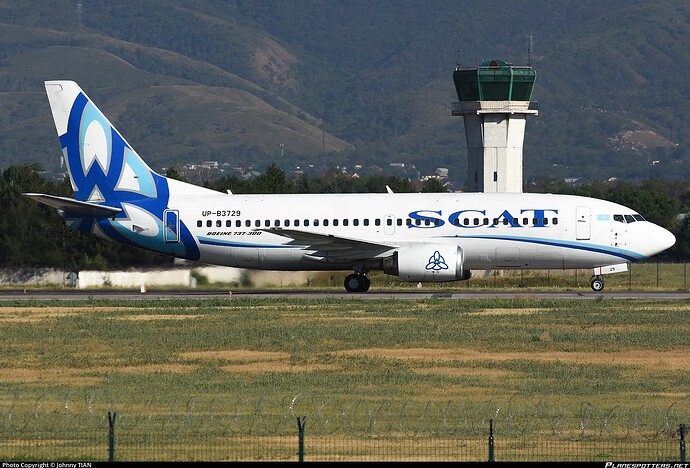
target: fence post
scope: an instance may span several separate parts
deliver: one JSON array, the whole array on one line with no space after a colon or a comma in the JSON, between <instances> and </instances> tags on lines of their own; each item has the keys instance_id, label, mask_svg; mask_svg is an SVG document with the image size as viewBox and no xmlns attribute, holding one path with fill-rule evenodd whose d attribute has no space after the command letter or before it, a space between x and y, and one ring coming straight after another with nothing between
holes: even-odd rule
<instances>
[{"instance_id":1,"label":"fence post","mask_svg":"<svg viewBox=\"0 0 690 468\"><path fill-rule=\"evenodd\" d=\"M685 440L686 430L686 425L681 423L680 428L680 461L684 463L686 462L686 444Z\"/></svg>"},{"instance_id":2,"label":"fence post","mask_svg":"<svg viewBox=\"0 0 690 468\"><path fill-rule=\"evenodd\" d=\"M489 436L488 447L489 453L488 462L493 462L495 461L494 452L494 446L493 425L493 419L490 419L490 432Z\"/></svg>"},{"instance_id":3,"label":"fence post","mask_svg":"<svg viewBox=\"0 0 690 468\"><path fill-rule=\"evenodd\" d=\"M656 284L657 290L659 287L659 262L657 259L656 266Z\"/></svg>"},{"instance_id":4,"label":"fence post","mask_svg":"<svg viewBox=\"0 0 690 468\"><path fill-rule=\"evenodd\" d=\"M108 450L109 458L109 462L115 462L115 425L116 413L108 412L109 432L109 445Z\"/></svg>"},{"instance_id":5,"label":"fence post","mask_svg":"<svg viewBox=\"0 0 690 468\"><path fill-rule=\"evenodd\" d=\"M306 420L306 416L300 420L299 416L297 419L298 429L298 438L299 444L298 459L299 463L304 461L304 433Z\"/></svg>"}]
</instances>

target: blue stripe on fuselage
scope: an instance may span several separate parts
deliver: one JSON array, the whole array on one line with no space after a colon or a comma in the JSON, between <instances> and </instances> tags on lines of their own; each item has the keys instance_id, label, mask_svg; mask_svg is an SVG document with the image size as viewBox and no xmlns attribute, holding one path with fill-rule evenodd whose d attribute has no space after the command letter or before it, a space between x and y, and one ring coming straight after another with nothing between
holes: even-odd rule
<instances>
[{"instance_id":1,"label":"blue stripe on fuselage","mask_svg":"<svg viewBox=\"0 0 690 468\"><path fill-rule=\"evenodd\" d=\"M621 258L628 261L637 261L646 258L645 256L632 251L622 249L610 248L596 244L582 243L574 243L562 241L557 241L549 239L511 236L502 236L477 235L473 236L441 236L447 238L478 239L489 240L510 241L552 246L577 250L581 250L605 254Z\"/></svg>"}]
</instances>

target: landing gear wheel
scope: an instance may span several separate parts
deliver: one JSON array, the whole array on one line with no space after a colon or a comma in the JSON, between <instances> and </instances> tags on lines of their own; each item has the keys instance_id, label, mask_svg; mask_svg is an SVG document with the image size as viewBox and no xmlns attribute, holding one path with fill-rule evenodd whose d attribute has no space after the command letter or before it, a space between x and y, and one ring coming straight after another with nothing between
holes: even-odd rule
<instances>
[{"instance_id":1,"label":"landing gear wheel","mask_svg":"<svg viewBox=\"0 0 690 468\"><path fill-rule=\"evenodd\" d=\"M599 292L603 290L604 288L604 280L600 277L595 277L591 279L591 287L595 292Z\"/></svg>"},{"instance_id":2,"label":"landing gear wheel","mask_svg":"<svg viewBox=\"0 0 690 468\"><path fill-rule=\"evenodd\" d=\"M371 284L370 280L367 276L363 274L358 274L357 273L348 275L345 279L344 284L345 289L349 292L367 292Z\"/></svg>"}]
</instances>

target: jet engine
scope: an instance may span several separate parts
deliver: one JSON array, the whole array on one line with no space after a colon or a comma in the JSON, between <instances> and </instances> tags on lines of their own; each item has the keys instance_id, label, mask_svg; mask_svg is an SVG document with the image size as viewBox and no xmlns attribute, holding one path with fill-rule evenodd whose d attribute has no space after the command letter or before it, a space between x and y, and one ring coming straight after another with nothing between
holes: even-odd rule
<instances>
[{"instance_id":1,"label":"jet engine","mask_svg":"<svg viewBox=\"0 0 690 468\"><path fill-rule=\"evenodd\" d=\"M455 245L431 244L421 244L399 249L391 256L383 260L383 270L386 274L397 275L401 281L412 282L441 282L461 280L468 280L471 276L471 271L464 271L464 257L462 247Z\"/></svg>"}]
</instances>

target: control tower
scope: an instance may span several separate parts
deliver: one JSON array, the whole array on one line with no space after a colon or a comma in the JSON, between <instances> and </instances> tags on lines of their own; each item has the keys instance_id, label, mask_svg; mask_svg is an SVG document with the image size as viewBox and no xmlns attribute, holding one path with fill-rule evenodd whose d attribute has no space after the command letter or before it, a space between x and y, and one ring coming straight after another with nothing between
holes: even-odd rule
<instances>
[{"instance_id":1,"label":"control tower","mask_svg":"<svg viewBox=\"0 0 690 468\"><path fill-rule=\"evenodd\" d=\"M464 117L465 130L468 149L468 174L467 186L470 192L522 192L523 172L523 145L526 120L527 115L538 115L535 104L531 102L537 72L530 66L515 66L499 60L491 60L473 68L462 68L458 65L453 74L453 78L459 102L453 102L451 115Z\"/></svg>"}]
</instances>

